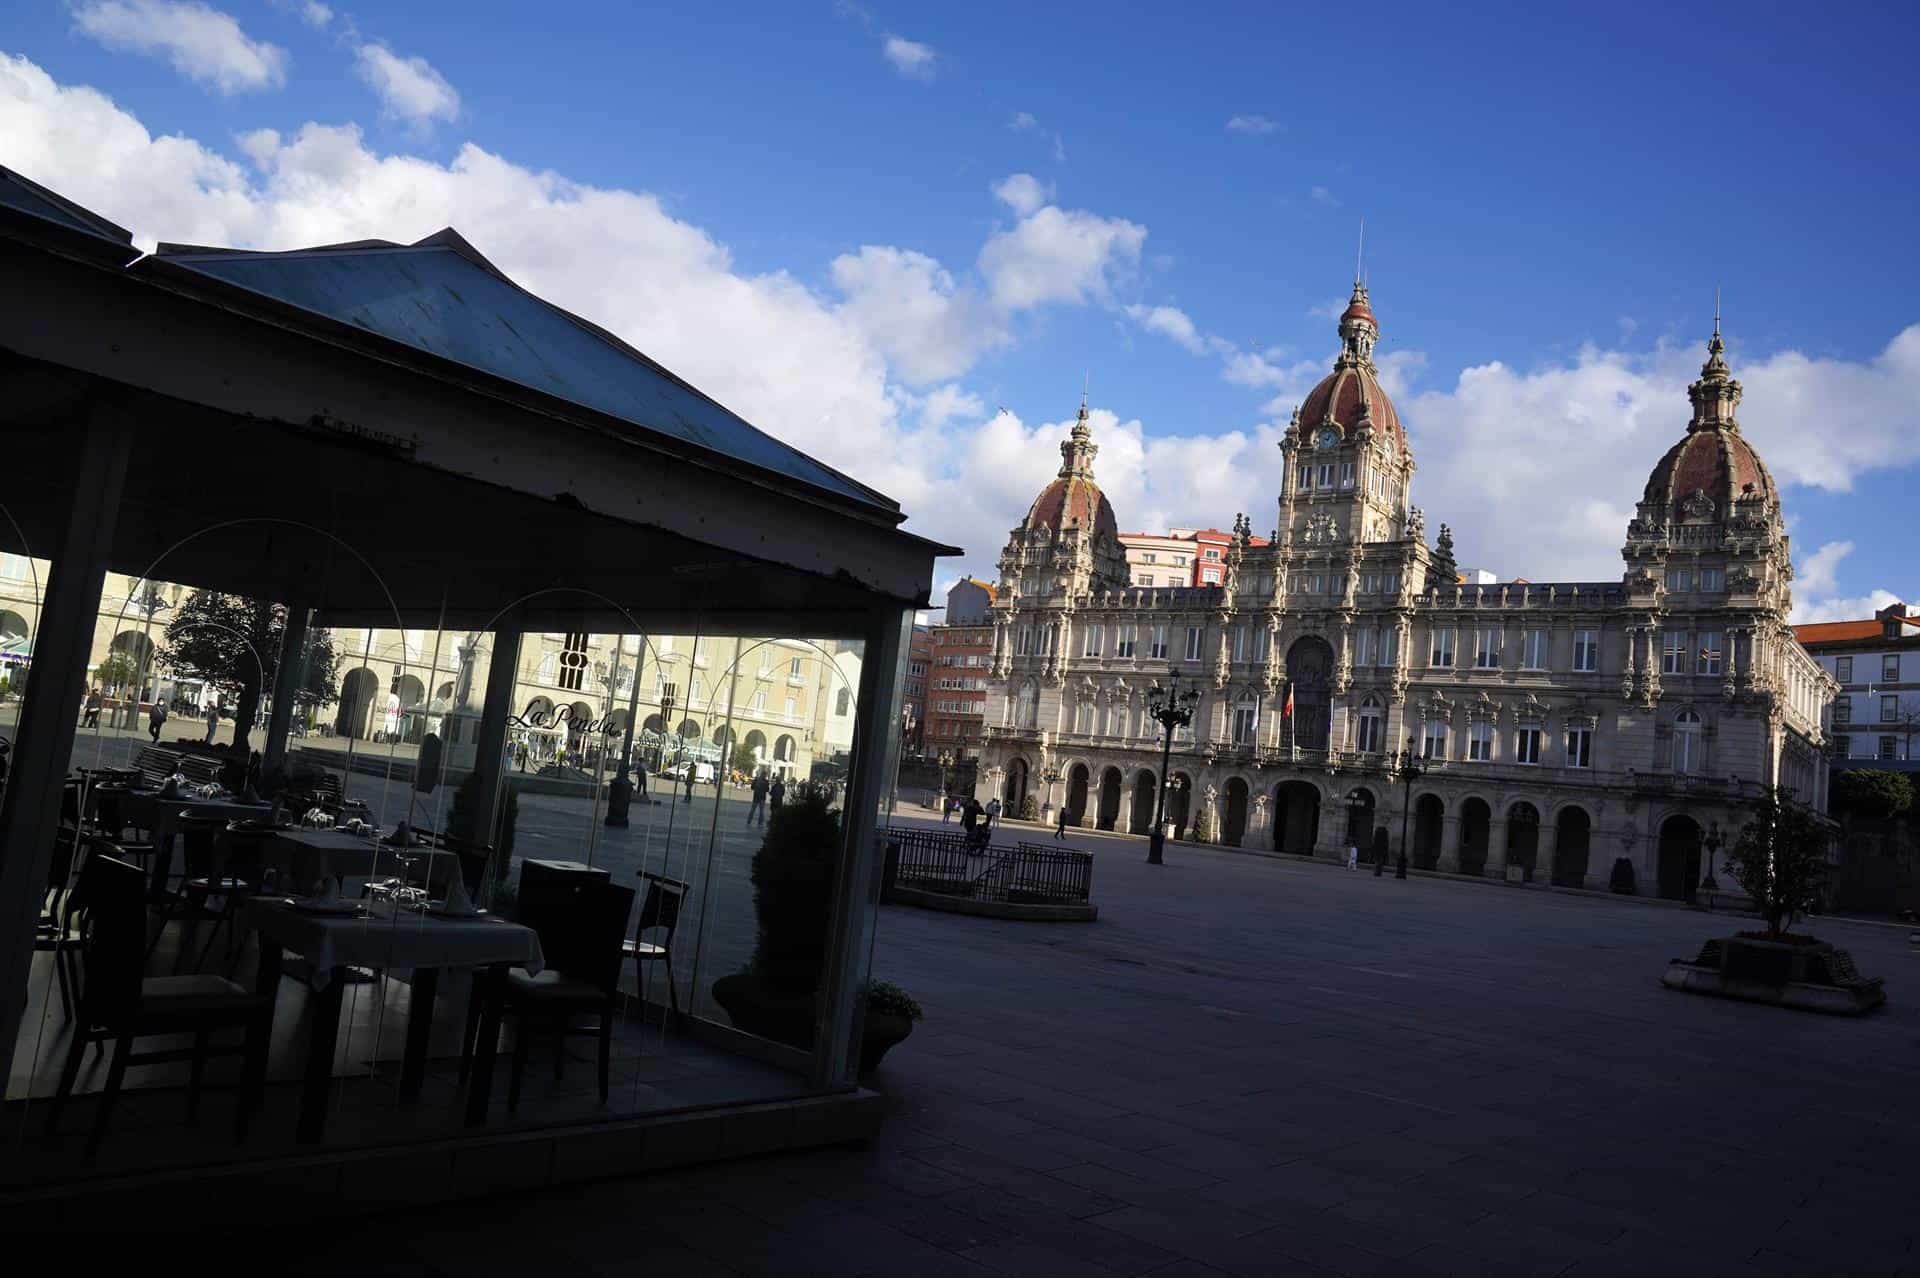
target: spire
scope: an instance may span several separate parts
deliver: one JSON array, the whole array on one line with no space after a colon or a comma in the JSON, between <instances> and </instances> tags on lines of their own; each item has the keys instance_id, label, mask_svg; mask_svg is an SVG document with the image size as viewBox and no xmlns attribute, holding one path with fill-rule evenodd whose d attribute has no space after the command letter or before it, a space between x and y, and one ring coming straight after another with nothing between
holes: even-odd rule
<instances>
[{"instance_id":1,"label":"spire","mask_svg":"<svg viewBox=\"0 0 1920 1278\"><path fill-rule=\"evenodd\" d=\"M1342 352L1336 363L1336 367L1357 366L1371 370L1373 366L1371 356L1378 334L1377 322L1371 310L1367 286L1361 280L1356 279L1348 306L1340 317L1338 330L1342 343Z\"/></svg>"},{"instance_id":2,"label":"spire","mask_svg":"<svg viewBox=\"0 0 1920 1278\"><path fill-rule=\"evenodd\" d=\"M1693 417L1689 425L1689 432L1705 429L1722 429L1736 431L1740 428L1733 414L1742 396L1742 386L1731 375L1729 366L1724 357L1725 348L1721 332L1720 290L1716 289L1716 304L1713 331L1708 348L1709 356L1702 368L1700 378L1687 389L1693 408Z\"/></svg>"},{"instance_id":3,"label":"spire","mask_svg":"<svg viewBox=\"0 0 1920 1278\"><path fill-rule=\"evenodd\" d=\"M1063 462L1058 475L1062 478L1092 479L1092 464L1099 447L1092 442L1086 390L1083 390L1083 396L1076 420L1070 431L1069 438L1060 444Z\"/></svg>"}]
</instances>

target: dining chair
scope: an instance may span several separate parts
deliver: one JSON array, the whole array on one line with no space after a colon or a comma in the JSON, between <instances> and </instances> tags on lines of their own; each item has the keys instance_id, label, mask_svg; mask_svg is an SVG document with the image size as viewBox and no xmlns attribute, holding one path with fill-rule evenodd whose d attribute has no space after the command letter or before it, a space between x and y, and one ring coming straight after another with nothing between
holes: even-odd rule
<instances>
[{"instance_id":1,"label":"dining chair","mask_svg":"<svg viewBox=\"0 0 1920 1278\"><path fill-rule=\"evenodd\" d=\"M74 1089L87 1046L111 1040L115 1044L84 1155L89 1161L97 1154L130 1066L191 1061L187 1100L188 1118L196 1116L203 1089L206 1060L215 1056L239 1055L245 1060L235 1134L242 1141L263 1092L272 1013L272 1000L220 976L198 974L149 978L144 975L147 949L145 877L137 865L95 852L85 862L84 910L80 917L83 983L72 1041L46 1125L51 1136ZM142 1038L192 1036L191 1046L136 1052L133 1045ZM244 1031L240 1044L215 1046L213 1034L230 1028Z\"/></svg>"},{"instance_id":2,"label":"dining chair","mask_svg":"<svg viewBox=\"0 0 1920 1278\"><path fill-rule=\"evenodd\" d=\"M211 922L211 927L194 967L196 972L202 968L222 927L228 931L230 965L235 959L233 918L241 904L260 890L263 876L261 861L266 830L231 830L226 818L183 813L179 819L184 865L182 886L170 897L149 946L156 946L167 924L177 919L185 923ZM186 956L185 936L175 969Z\"/></svg>"},{"instance_id":3,"label":"dining chair","mask_svg":"<svg viewBox=\"0 0 1920 1278\"><path fill-rule=\"evenodd\" d=\"M78 949L79 939L72 929L77 890L76 869L83 867L81 857L84 845L80 831L63 823L56 830L41 914L36 925L34 951L53 954L57 987L64 1016L71 1021L73 1014L71 991L70 955Z\"/></svg>"},{"instance_id":4,"label":"dining chair","mask_svg":"<svg viewBox=\"0 0 1920 1278\"><path fill-rule=\"evenodd\" d=\"M509 1113L516 1111L532 1037L543 1032L555 1037L554 1074L557 1082L563 1077L566 1038L592 1034L598 1038L598 1075L600 1100L605 1104L610 1094L611 1045L626 925L633 908L634 890L602 881L586 881L573 886L565 896L543 901L521 918L539 934L546 965L538 975L514 968L498 992L501 1016L516 1022L507 1104ZM598 1018L593 1028L576 1028L575 1022L588 1014ZM494 1050L494 1044L476 1044L473 1050Z\"/></svg>"},{"instance_id":5,"label":"dining chair","mask_svg":"<svg viewBox=\"0 0 1920 1278\"><path fill-rule=\"evenodd\" d=\"M639 876L647 885L634 936L622 942L623 958L630 957L634 960L639 1000L644 1014L648 985L649 963L664 963L671 1010L678 1016L677 992L672 963L672 949L678 921L689 886L686 882L642 871ZM664 941L652 942L646 939L646 932L664 930Z\"/></svg>"},{"instance_id":6,"label":"dining chair","mask_svg":"<svg viewBox=\"0 0 1920 1278\"><path fill-rule=\"evenodd\" d=\"M126 782L114 780L98 782L92 789L93 833L111 842L118 848L121 859L137 860L146 865L159 849L151 838L126 838L129 822L127 797L130 787Z\"/></svg>"}]
</instances>

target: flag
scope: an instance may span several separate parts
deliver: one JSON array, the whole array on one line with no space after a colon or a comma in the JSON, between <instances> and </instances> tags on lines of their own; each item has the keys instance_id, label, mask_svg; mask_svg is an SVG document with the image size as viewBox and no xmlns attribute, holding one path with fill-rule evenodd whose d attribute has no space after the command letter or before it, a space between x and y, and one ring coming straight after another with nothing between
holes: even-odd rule
<instances>
[{"instance_id":1,"label":"flag","mask_svg":"<svg viewBox=\"0 0 1920 1278\"><path fill-rule=\"evenodd\" d=\"M1287 685L1286 697L1283 710L1283 717L1288 718L1292 718L1294 707L1293 691L1290 681Z\"/></svg>"}]
</instances>

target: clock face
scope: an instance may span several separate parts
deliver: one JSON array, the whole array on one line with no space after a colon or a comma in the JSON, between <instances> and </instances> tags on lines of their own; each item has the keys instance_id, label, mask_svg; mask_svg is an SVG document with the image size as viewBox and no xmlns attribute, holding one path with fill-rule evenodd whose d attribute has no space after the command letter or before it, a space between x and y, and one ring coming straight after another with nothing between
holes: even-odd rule
<instances>
[{"instance_id":1,"label":"clock face","mask_svg":"<svg viewBox=\"0 0 1920 1278\"><path fill-rule=\"evenodd\" d=\"M1335 429L1328 427L1321 430L1317 438L1318 447L1322 449L1331 449L1337 446L1339 442L1339 434Z\"/></svg>"}]
</instances>

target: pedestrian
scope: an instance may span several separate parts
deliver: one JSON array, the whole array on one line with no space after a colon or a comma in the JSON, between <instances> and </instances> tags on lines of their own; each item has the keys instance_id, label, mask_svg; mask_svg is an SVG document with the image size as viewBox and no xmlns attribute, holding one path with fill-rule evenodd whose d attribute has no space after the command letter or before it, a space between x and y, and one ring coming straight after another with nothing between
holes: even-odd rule
<instances>
[{"instance_id":1,"label":"pedestrian","mask_svg":"<svg viewBox=\"0 0 1920 1278\"><path fill-rule=\"evenodd\" d=\"M773 780L769 792L769 796L772 809L776 811L780 809L786 793L786 785L782 776L776 776Z\"/></svg>"},{"instance_id":2,"label":"pedestrian","mask_svg":"<svg viewBox=\"0 0 1920 1278\"><path fill-rule=\"evenodd\" d=\"M1358 852L1357 845L1350 845L1347 852L1347 869L1351 871L1358 869Z\"/></svg>"},{"instance_id":3,"label":"pedestrian","mask_svg":"<svg viewBox=\"0 0 1920 1278\"><path fill-rule=\"evenodd\" d=\"M955 801L951 792L941 794L940 805L942 817L941 824L946 825L951 817Z\"/></svg>"},{"instance_id":4,"label":"pedestrian","mask_svg":"<svg viewBox=\"0 0 1920 1278\"><path fill-rule=\"evenodd\" d=\"M97 686L90 691L85 702L85 713L82 728L97 728L103 703L101 690Z\"/></svg>"},{"instance_id":5,"label":"pedestrian","mask_svg":"<svg viewBox=\"0 0 1920 1278\"><path fill-rule=\"evenodd\" d=\"M148 727L150 736L155 744L159 743L162 728L168 717L168 711L164 702L156 700L152 705L150 710Z\"/></svg>"},{"instance_id":6,"label":"pedestrian","mask_svg":"<svg viewBox=\"0 0 1920 1278\"><path fill-rule=\"evenodd\" d=\"M210 699L205 706L205 730L204 743L209 744L213 743L220 717L219 704L217 700Z\"/></svg>"},{"instance_id":7,"label":"pedestrian","mask_svg":"<svg viewBox=\"0 0 1920 1278\"><path fill-rule=\"evenodd\" d=\"M993 826L1001 813L1002 807L999 797L995 796L987 803L985 811L987 832L990 837Z\"/></svg>"},{"instance_id":8,"label":"pedestrian","mask_svg":"<svg viewBox=\"0 0 1920 1278\"><path fill-rule=\"evenodd\" d=\"M1068 824L1069 812L1067 806L1062 804L1057 813L1056 820L1056 840L1065 840L1066 836L1065 832Z\"/></svg>"},{"instance_id":9,"label":"pedestrian","mask_svg":"<svg viewBox=\"0 0 1920 1278\"><path fill-rule=\"evenodd\" d=\"M960 824L963 833L970 843L975 833L982 810L974 797L968 796L960 805Z\"/></svg>"},{"instance_id":10,"label":"pedestrian","mask_svg":"<svg viewBox=\"0 0 1920 1278\"><path fill-rule=\"evenodd\" d=\"M691 803L693 799L696 770L696 765L690 762L685 766L683 802Z\"/></svg>"},{"instance_id":11,"label":"pedestrian","mask_svg":"<svg viewBox=\"0 0 1920 1278\"><path fill-rule=\"evenodd\" d=\"M754 777L751 783L751 802L747 824L752 825L764 825L766 817L766 805L769 789L769 783L765 771L761 770Z\"/></svg>"}]
</instances>

